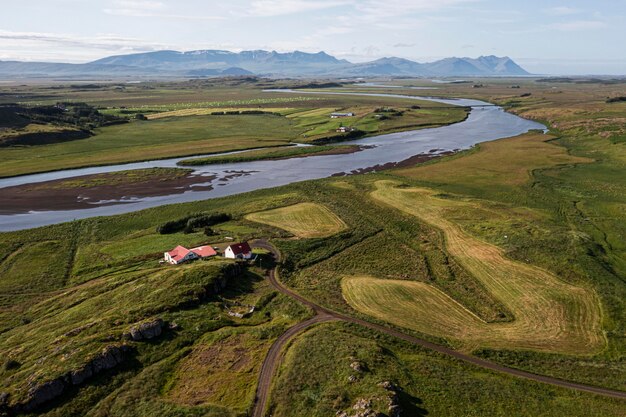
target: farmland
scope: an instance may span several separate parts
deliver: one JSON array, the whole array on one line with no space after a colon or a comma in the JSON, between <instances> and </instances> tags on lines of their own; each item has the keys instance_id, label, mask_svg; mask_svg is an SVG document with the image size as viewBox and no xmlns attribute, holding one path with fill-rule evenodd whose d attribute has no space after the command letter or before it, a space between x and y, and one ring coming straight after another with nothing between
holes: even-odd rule
<instances>
[{"instance_id":1,"label":"farmland","mask_svg":"<svg viewBox=\"0 0 626 417\"><path fill-rule=\"evenodd\" d=\"M176 266L158 264L163 252L178 245L226 247L232 241L267 239L282 253L277 276L287 288L331 311L515 368L600 387L626 390L625 342L626 300L624 151L622 138L624 102L606 103L606 97L622 95L623 86L560 85L514 80L522 89L510 90L510 79L486 81L480 90L464 84L442 86L436 94L479 98L502 104L510 111L545 122L551 128L549 136L537 132L481 144L469 150L414 166L380 172L308 181L250 193L0 234L0 392L9 393L8 405L27 400L30 387L77 372L108 349L125 347L124 361L66 390L38 413L45 416L166 415L236 416L252 410L260 367L273 342L290 327L313 316L309 308L271 287L266 274L273 265L267 257L240 272L230 260L219 258ZM473 365L352 322L331 322L308 327L287 344L270 391L269 410L275 416L326 416L352 410L357 402L387 414L393 394L406 415L545 416L623 416L624 401L530 381ZM331 110L355 111L353 124L369 134L464 118L465 111L446 107L410 109L410 103L385 98L320 96L315 100L246 103L260 98L259 85L200 86L189 82L140 88L91 90L34 88L27 103L53 103L66 96L101 105L122 118L141 110L150 118L101 128L90 138L44 146L14 148L15 162L1 149L3 175L90 163L191 154L200 146L205 152L260 146L279 146L247 155L266 155L308 134L308 139L334 133L337 120L327 118ZM160 224L198 214L229 213L231 220L212 226L209 234L199 228L167 234L156 232ZM67 181L65 187L88 188L110 181L141 182L160 173L146 171L135 174ZM128 340L129 329L159 320L164 323L161 334L149 340ZM404 110L404 115L382 121L371 116L382 105ZM244 111L261 106L270 114L209 114L215 111ZM253 305L255 310L241 319L228 313ZM222 138L216 126L228 127L231 141ZM301 95L276 93L272 98L297 99ZM176 177L186 172L173 170L161 174ZM213 291L217 282L226 284L219 292Z\"/></svg>"},{"instance_id":2,"label":"farmland","mask_svg":"<svg viewBox=\"0 0 626 417\"><path fill-rule=\"evenodd\" d=\"M425 109L410 109L417 101L408 99L363 97L313 97L263 91L264 83L256 82L249 85L207 85L190 82L157 86L151 85L134 87L126 86L122 89L104 85L99 89L82 89L78 86L54 89L34 86L17 94L9 88L1 91L0 103L11 98L19 98L21 107L49 106L59 102L85 102L104 116L129 122L111 126L94 126L90 137L34 146L16 146L0 148L0 177L58 170L62 169L208 154L285 145L300 142L331 142L344 140L346 135L335 132L340 125L352 125L364 134L372 134L445 125L464 120L466 109L428 103ZM13 139L16 133L11 127L20 117L10 113L0 115L0 143L4 135ZM375 109L397 107L401 112L383 121L375 117ZM332 111L342 110L354 110L358 116L342 120L328 118ZM41 125L37 129L51 129Z\"/></svg>"},{"instance_id":3,"label":"farmland","mask_svg":"<svg viewBox=\"0 0 626 417\"><path fill-rule=\"evenodd\" d=\"M295 205L266 211L248 214L246 218L253 221L267 224L284 229L301 238L319 238L331 236L347 228L344 222L333 213L325 207L314 203L301 203Z\"/></svg>"}]
</instances>

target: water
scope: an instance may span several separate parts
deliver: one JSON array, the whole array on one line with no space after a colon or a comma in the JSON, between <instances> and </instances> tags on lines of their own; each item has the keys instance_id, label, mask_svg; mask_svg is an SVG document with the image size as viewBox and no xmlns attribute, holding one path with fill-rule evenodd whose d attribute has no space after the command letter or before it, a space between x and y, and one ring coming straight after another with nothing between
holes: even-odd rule
<instances>
[{"instance_id":1,"label":"water","mask_svg":"<svg viewBox=\"0 0 626 417\"><path fill-rule=\"evenodd\" d=\"M388 163L399 162L417 154L428 153L434 149L440 152L468 148L478 143L518 135L533 129L546 129L543 125L505 112L500 108L478 100L462 99L446 99L370 93L316 92L297 91L297 94L388 96L432 101L454 105L474 107L466 121L452 125L436 128L388 134L352 141L345 144L357 144L372 147L352 154L310 156L305 158L212 165L194 168L196 175L214 177L212 190L191 191L163 196L123 200L116 204L76 210L42 211L0 216L0 231L19 230L90 217L120 214L168 204L195 201L232 195L259 189L274 187L300 181L328 177L334 174L345 173ZM0 179L0 190L5 187L92 174L156 167L176 167L177 162L185 158L174 158L162 160L70 170Z\"/></svg>"}]
</instances>

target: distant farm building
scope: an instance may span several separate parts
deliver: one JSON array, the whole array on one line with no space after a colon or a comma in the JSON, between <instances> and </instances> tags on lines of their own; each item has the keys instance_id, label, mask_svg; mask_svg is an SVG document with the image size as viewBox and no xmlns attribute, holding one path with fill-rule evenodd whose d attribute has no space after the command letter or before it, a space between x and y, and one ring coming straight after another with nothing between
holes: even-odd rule
<instances>
[{"instance_id":1,"label":"distant farm building","mask_svg":"<svg viewBox=\"0 0 626 417\"><path fill-rule=\"evenodd\" d=\"M346 133L351 132L355 130L353 127L348 127L342 126L338 128L337 127L336 132L342 133Z\"/></svg>"},{"instance_id":2,"label":"distant farm building","mask_svg":"<svg viewBox=\"0 0 626 417\"><path fill-rule=\"evenodd\" d=\"M165 261L171 264L179 264L187 261L211 257L217 255L217 252L210 246L202 246L190 249L184 247L179 245L172 250L164 253L164 257Z\"/></svg>"},{"instance_id":3,"label":"distant farm building","mask_svg":"<svg viewBox=\"0 0 626 417\"><path fill-rule=\"evenodd\" d=\"M338 118L349 117L353 117L354 115L354 113L350 112L342 113L338 112L334 112L329 116L332 118Z\"/></svg>"},{"instance_id":4,"label":"distant farm building","mask_svg":"<svg viewBox=\"0 0 626 417\"><path fill-rule=\"evenodd\" d=\"M238 243L228 246L224 252L224 256L227 258L236 259L251 259L253 256L251 248L247 242L241 242L243 243Z\"/></svg>"}]
</instances>

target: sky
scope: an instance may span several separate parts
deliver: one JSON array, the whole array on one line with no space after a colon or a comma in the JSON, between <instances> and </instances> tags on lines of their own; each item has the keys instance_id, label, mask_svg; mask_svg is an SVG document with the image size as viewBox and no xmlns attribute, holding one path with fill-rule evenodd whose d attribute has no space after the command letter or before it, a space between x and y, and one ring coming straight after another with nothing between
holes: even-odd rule
<instances>
[{"instance_id":1,"label":"sky","mask_svg":"<svg viewBox=\"0 0 626 417\"><path fill-rule=\"evenodd\" d=\"M261 49L283 52L298 50L308 52L324 51L339 58L358 63L392 55L425 63L447 57L476 57L482 55L509 56L530 72L541 74L626 74L626 0L522 0L192 0L0 0L0 60L14 60L82 63L111 55L170 49L184 51L202 49L221 49L235 51Z\"/></svg>"}]
</instances>

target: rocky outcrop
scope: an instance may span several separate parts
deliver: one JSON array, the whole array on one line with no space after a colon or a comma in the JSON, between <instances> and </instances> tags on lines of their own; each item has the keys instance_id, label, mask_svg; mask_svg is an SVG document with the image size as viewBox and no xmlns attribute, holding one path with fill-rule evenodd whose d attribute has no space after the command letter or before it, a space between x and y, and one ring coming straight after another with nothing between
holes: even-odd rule
<instances>
[{"instance_id":1,"label":"rocky outcrop","mask_svg":"<svg viewBox=\"0 0 626 417\"><path fill-rule=\"evenodd\" d=\"M29 400L24 404L23 409L24 411L29 412L33 411L43 404L60 396L65 391L66 385L64 378L58 378L53 380L38 384L32 387L28 391Z\"/></svg>"},{"instance_id":2,"label":"rocky outcrop","mask_svg":"<svg viewBox=\"0 0 626 417\"><path fill-rule=\"evenodd\" d=\"M165 325L165 323L159 318L138 324L130 328L129 332L124 335L127 339L135 341L148 340L160 336Z\"/></svg>"},{"instance_id":3,"label":"rocky outcrop","mask_svg":"<svg viewBox=\"0 0 626 417\"><path fill-rule=\"evenodd\" d=\"M12 411L17 414L25 412L32 412L36 410L46 403L59 397L72 385L80 385L94 376L102 372L113 368L123 362L126 355L130 349L128 346L115 346L111 345L106 347L82 367L71 371L64 375L52 380L36 384L30 387L28 391L28 399L24 402L13 407Z\"/></svg>"},{"instance_id":4,"label":"rocky outcrop","mask_svg":"<svg viewBox=\"0 0 626 417\"><path fill-rule=\"evenodd\" d=\"M388 415L391 417L400 417L403 411L399 403L399 397L398 392L400 388L390 381L383 381L378 385L388 391L387 400L388 398Z\"/></svg>"}]
</instances>

